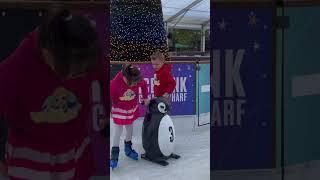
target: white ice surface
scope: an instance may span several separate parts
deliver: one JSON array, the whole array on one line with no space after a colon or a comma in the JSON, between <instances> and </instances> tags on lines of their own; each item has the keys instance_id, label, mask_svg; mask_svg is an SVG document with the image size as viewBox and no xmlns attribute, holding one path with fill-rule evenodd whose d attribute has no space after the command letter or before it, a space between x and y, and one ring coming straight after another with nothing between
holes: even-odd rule
<instances>
[{"instance_id":1,"label":"white ice surface","mask_svg":"<svg viewBox=\"0 0 320 180\"><path fill-rule=\"evenodd\" d=\"M125 132L124 130L120 145L121 150L119 160L119 167L111 172L111 180L147 180L151 179L158 180L210 180L210 127L207 125L201 127L197 127L197 118L193 116L187 116L183 117L172 117L176 128L176 148L175 153L181 155L181 159L175 160L169 160L169 165L165 167L140 159L138 161L134 161L124 156L123 143ZM267 169L263 170L247 170L225 171L219 171L211 172L212 178L214 180L281 180L281 173L280 169ZM320 161L313 161L286 167L285 180L320 180ZM140 155L143 150L141 142L141 137L142 119L138 119L134 124L133 145L134 148ZM107 177L97 177L92 180L103 180ZM210 118L205 115L200 118ZM0 176L0 180L6 179ZM202 119L199 121L206 121L206 119ZM111 127L111 136L113 132Z\"/></svg>"},{"instance_id":2,"label":"white ice surface","mask_svg":"<svg viewBox=\"0 0 320 180\"><path fill-rule=\"evenodd\" d=\"M169 164L168 166L164 167L154 163L141 159L137 161L132 160L125 156L123 149L124 144L123 143L125 132L124 130L120 145L119 167L111 172L111 180L147 180L151 179L164 180L210 180L210 126L208 125L200 127L197 126L197 119L193 116L181 116L179 117L172 117L176 131L176 142L175 153L181 156L181 158L177 160L173 159L168 160ZM133 144L133 148L140 154L144 151L142 145L141 134L143 119L139 119L134 123ZM111 125L111 136L113 133ZM208 116L201 118L210 118Z\"/></svg>"}]
</instances>

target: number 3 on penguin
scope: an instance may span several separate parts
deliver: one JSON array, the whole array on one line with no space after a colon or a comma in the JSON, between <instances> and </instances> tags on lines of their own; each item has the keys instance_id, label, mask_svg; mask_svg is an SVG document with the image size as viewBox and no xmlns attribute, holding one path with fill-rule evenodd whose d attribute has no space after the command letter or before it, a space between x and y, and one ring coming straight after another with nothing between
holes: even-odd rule
<instances>
[{"instance_id":1,"label":"number 3 on penguin","mask_svg":"<svg viewBox=\"0 0 320 180\"><path fill-rule=\"evenodd\" d=\"M174 139L173 129L170 125L169 130L170 134L171 132L170 141L171 143L172 141L173 143Z\"/></svg>"}]
</instances>

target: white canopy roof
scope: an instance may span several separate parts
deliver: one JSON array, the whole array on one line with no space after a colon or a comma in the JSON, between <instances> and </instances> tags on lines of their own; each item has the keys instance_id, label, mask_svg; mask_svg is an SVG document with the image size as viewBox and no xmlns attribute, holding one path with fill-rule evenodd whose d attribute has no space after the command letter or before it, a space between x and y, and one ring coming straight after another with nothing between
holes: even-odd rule
<instances>
[{"instance_id":1,"label":"white canopy roof","mask_svg":"<svg viewBox=\"0 0 320 180\"><path fill-rule=\"evenodd\" d=\"M205 29L209 29L210 25L210 0L161 0L162 4L162 8L164 17L164 20L167 24L169 28L173 28L194 29L202 29L202 27Z\"/></svg>"}]
</instances>

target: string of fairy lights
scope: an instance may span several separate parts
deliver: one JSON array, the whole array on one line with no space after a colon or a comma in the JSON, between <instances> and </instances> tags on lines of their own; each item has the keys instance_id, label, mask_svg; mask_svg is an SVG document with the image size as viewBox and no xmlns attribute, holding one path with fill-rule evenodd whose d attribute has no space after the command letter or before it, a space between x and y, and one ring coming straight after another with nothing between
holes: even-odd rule
<instances>
[{"instance_id":1,"label":"string of fairy lights","mask_svg":"<svg viewBox=\"0 0 320 180\"><path fill-rule=\"evenodd\" d=\"M150 61L150 55L156 50L163 52L167 60L169 60L166 33L163 20L163 15L162 11L161 0L111 0L111 61L124 61L133 62Z\"/></svg>"}]
</instances>

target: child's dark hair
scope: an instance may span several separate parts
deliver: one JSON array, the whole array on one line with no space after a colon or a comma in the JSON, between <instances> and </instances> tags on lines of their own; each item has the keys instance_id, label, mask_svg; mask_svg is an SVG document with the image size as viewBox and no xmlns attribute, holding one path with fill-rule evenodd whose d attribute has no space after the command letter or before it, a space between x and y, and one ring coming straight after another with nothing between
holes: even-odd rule
<instances>
[{"instance_id":1,"label":"child's dark hair","mask_svg":"<svg viewBox=\"0 0 320 180\"><path fill-rule=\"evenodd\" d=\"M136 83L141 81L142 79L140 70L136 67L131 65L132 64L125 64L124 66L123 64L122 72L123 76L127 78L127 80L131 83Z\"/></svg>"},{"instance_id":2,"label":"child's dark hair","mask_svg":"<svg viewBox=\"0 0 320 180\"><path fill-rule=\"evenodd\" d=\"M71 65L74 67L76 72L72 73L82 73L76 71L81 71L80 69L88 70L96 64L101 52L99 45L97 34L95 29L91 23L87 18L80 15L75 14L68 10L62 9L54 9L53 11L48 13L43 24L39 28L39 41L40 47L46 49L53 54L54 62L54 66L56 71L62 75L65 76L71 73L70 69Z\"/></svg>"}]
</instances>

